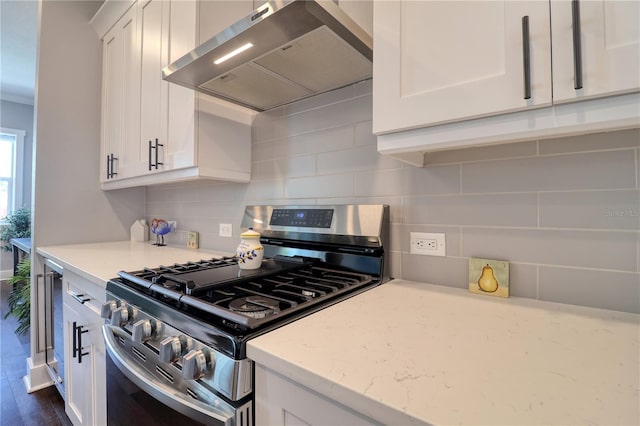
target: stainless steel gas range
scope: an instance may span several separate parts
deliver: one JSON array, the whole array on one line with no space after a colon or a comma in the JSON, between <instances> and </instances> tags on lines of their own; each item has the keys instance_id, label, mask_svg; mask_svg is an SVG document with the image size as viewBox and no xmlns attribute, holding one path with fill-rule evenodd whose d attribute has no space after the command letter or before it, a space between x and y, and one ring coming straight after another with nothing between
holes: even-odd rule
<instances>
[{"instance_id":1,"label":"stainless steel gas range","mask_svg":"<svg viewBox=\"0 0 640 426\"><path fill-rule=\"evenodd\" d=\"M190 424L254 425L253 362L246 357L246 344L248 340L385 282L385 250L388 231L388 205L314 205L310 206L247 206L241 226L259 231L266 256L257 270L241 270L235 257L217 258L121 273L107 284L107 300L102 313L105 323L103 330L107 352L107 396L108 420L110 424L180 424L188 419Z\"/></svg>"}]
</instances>

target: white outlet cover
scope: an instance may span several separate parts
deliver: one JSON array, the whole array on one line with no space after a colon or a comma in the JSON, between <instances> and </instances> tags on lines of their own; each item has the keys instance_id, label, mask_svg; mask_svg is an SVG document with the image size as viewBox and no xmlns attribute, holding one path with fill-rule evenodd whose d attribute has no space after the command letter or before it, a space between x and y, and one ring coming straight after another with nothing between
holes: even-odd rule
<instances>
[{"instance_id":1,"label":"white outlet cover","mask_svg":"<svg viewBox=\"0 0 640 426\"><path fill-rule=\"evenodd\" d=\"M446 240L445 233L430 233L410 232L410 253L414 254L436 256L446 256ZM424 244L418 244L424 241L436 241L436 249L426 247L423 249Z\"/></svg>"},{"instance_id":2,"label":"white outlet cover","mask_svg":"<svg viewBox=\"0 0 640 426\"><path fill-rule=\"evenodd\" d=\"M232 237L232 224L220 223L219 226L219 235L222 237Z\"/></svg>"}]
</instances>

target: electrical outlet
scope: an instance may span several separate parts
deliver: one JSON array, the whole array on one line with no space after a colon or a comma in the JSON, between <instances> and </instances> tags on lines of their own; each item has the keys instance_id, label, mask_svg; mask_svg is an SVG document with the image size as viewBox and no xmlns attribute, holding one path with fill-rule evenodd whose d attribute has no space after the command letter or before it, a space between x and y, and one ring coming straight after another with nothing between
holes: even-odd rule
<instances>
[{"instance_id":1,"label":"electrical outlet","mask_svg":"<svg viewBox=\"0 0 640 426\"><path fill-rule=\"evenodd\" d=\"M410 232L410 253L415 254L437 256L446 256L446 239L444 233L426 233Z\"/></svg>"},{"instance_id":2,"label":"electrical outlet","mask_svg":"<svg viewBox=\"0 0 640 426\"><path fill-rule=\"evenodd\" d=\"M220 223L219 228L219 235L222 237L232 237L232 224Z\"/></svg>"}]
</instances>

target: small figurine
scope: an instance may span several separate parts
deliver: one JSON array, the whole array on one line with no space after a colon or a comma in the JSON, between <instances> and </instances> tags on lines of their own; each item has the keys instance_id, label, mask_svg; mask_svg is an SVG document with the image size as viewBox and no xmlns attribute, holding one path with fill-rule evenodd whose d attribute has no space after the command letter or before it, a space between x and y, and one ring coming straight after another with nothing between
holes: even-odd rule
<instances>
[{"instance_id":1,"label":"small figurine","mask_svg":"<svg viewBox=\"0 0 640 426\"><path fill-rule=\"evenodd\" d=\"M171 232L171 228L170 224L166 221L162 219L158 219L154 218L151 223L151 227L150 229L152 233L156 235L156 242L152 245L160 246L164 246L166 245L164 241L164 235Z\"/></svg>"}]
</instances>

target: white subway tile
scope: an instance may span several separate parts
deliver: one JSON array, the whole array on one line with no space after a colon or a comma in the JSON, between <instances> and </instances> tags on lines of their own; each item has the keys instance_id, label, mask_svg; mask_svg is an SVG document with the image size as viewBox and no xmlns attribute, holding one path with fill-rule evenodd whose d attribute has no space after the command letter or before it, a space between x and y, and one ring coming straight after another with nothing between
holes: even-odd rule
<instances>
[{"instance_id":1,"label":"white subway tile","mask_svg":"<svg viewBox=\"0 0 640 426\"><path fill-rule=\"evenodd\" d=\"M514 226L527 227L537 227L538 206L536 194L531 193L525 194L485 194L477 195L473 194L413 197L405 198L403 223L462 225L503 226L510 227Z\"/></svg>"},{"instance_id":2,"label":"white subway tile","mask_svg":"<svg viewBox=\"0 0 640 426\"><path fill-rule=\"evenodd\" d=\"M640 313L640 274L597 270L540 266L539 289L539 298L542 300L635 313Z\"/></svg>"},{"instance_id":3,"label":"white subway tile","mask_svg":"<svg viewBox=\"0 0 640 426\"><path fill-rule=\"evenodd\" d=\"M637 272L637 251L636 232L576 231L568 230L523 229L486 228L462 227L462 256L485 258L514 262L615 270Z\"/></svg>"},{"instance_id":4,"label":"white subway tile","mask_svg":"<svg viewBox=\"0 0 640 426\"><path fill-rule=\"evenodd\" d=\"M414 255L402 253L402 278L407 280L460 288L468 288L468 259L462 258Z\"/></svg>"},{"instance_id":5,"label":"white subway tile","mask_svg":"<svg viewBox=\"0 0 640 426\"><path fill-rule=\"evenodd\" d=\"M355 177L355 187L356 195L361 196L415 195L430 194L459 193L459 165L436 166L421 168L406 168L395 170L357 173Z\"/></svg>"},{"instance_id":6,"label":"white subway tile","mask_svg":"<svg viewBox=\"0 0 640 426\"><path fill-rule=\"evenodd\" d=\"M537 154L537 141L528 141L516 143L466 148L432 152L425 155L425 164L443 164L464 162L477 161L534 156Z\"/></svg>"},{"instance_id":7,"label":"white subway tile","mask_svg":"<svg viewBox=\"0 0 640 426\"><path fill-rule=\"evenodd\" d=\"M634 189L633 190L605 191L550 192L540 194L540 226L545 227L635 230L640 230L640 190Z\"/></svg>"},{"instance_id":8,"label":"white subway tile","mask_svg":"<svg viewBox=\"0 0 640 426\"><path fill-rule=\"evenodd\" d=\"M353 196L353 174L343 174L341 175L334 175L311 177L288 179L286 187L286 197L303 198L307 197L309 198L345 196Z\"/></svg>"},{"instance_id":9,"label":"white subway tile","mask_svg":"<svg viewBox=\"0 0 640 426\"><path fill-rule=\"evenodd\" d=\"M317 161L318 174L328 174L343 173L351 171L377 170L390 169L397 169L402 167L402 163L394 158L379 154L375 145L366 145L349 149L318 154Z\"/></svg>"},{"instance_id":10,"label":"white subway tile","mask_svg":"<svg viewBox=\"0 0 640 426\"><path fill-rule=\"evenodd\" d=\"M300 101L289 104L285 106L285 115L292 115L316 108L325 107L334 103L350 99L355 95L355 84L320 94Z\"/></svg>"},{"instance_id":11,"label":"white subway tile","mask_svg":"<svg viewBox=\"0 0 640 426\"><path fill-rule=\"evenodd\" d=\"M618 131L581 135L559 138L552 138L539 141L539 151L540 155L551 154L600 150L605 150L640 146L640 129L631 129Z\"/></svg>"},{"instance_id":12,"label":"white subway tile","mask_svg":"<svg viewBox=\"0 0 640 426\"><path fill-rule=\"evenodd\" d=\"M501 160L462 164L462 192L470 193L479 192L503 192L593 189L616 189L635 188L635 161L631 150L620 150L590 153L568 154L507 160Z\"/></svg>"},{"instance_id":13,"label":"white subway tile","mask_svg":"<svg viewBox=\"0 0 640 426\"><path fill-rule=\"evenodd\" d=\"M312 132L290 137L287 142L290 155L298 155L327 152L349 148L353 146L354 138L354 127L351 125L339 127Z\"/></svg>"}]
</instances>

